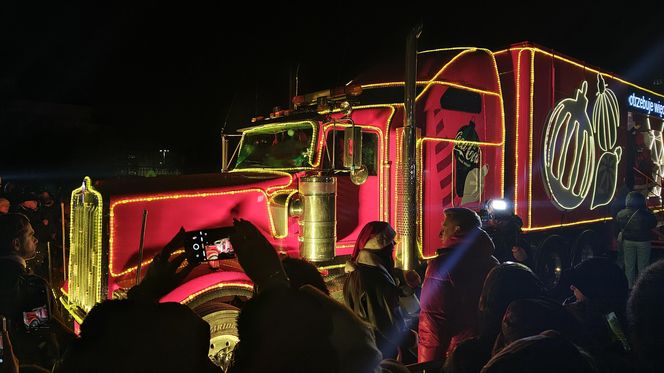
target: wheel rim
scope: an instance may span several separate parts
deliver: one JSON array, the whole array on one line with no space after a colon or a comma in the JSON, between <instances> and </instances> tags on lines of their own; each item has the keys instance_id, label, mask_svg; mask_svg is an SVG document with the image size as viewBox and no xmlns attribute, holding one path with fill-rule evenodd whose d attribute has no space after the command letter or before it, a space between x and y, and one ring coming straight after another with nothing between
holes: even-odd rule
<instances>
[{"instance_id":1,"label":"wheel rim","mask_svg":"<svg viewBox=\"0 0 664 373\"><path fill-rule=\"evenodd\" d=\"M594 257L594 251L593 246L587 243L586 243L579 248L579 257L577 263L579 263L587 259Z\"/></svg>"},{"instance_id":2,"label":"wheel rim","mask_svg":"<svg viewBox=\"0 0 664 373\"><path fill-rule=\"evenodd\" d=\"M551 251L542 256L542 262L540 266L540 275L541 279L547 287L552 288L556 286L559 282L562 274L563 267L563 263L562 259L558 253L554 251Z\"/></svg>"},{"instance_id":3,"label":"wheel rim","mask_svg":"<svg viewBox=\"0 0 664 373\"><path fill-rule=\"evenodd\" d=\"M203 295L191 300L188 304L198 315L210 325L210 330L211 336L208 355L212 362L223 369L223 371L227 371L233 356L233 351L239 340L237 328L237 318L239 314L239 307L251 297L251 292L239 290L241 291L233 291L217 292ZM232 303L239 306L237 307L227 303Z\"/></svg>"},{"instance_id":4,"label":"wheel rim","mask_svg":"<svg viewBox=\"0 0 664 373\"><path fill-rule=\"evenodd\" d=\"M239 340L235 323L230 326L215 324L219 319L223 319L227 320L232 318L236 318L239 312L234 310L224 310L211 313L202 318L210 324L212 336L210 342L210 346L208 355L212 362L226 372L232 359L234 349ZM214 331L222 331L218 334ZM228 332L223 332L222 330L228 330Z\"/></svg>"},{"instance_id":5,"label":"wheel rim","mask_svg":"<svg viewBox=\"0 0 664 373\"><path fill-rule=\"evenodd\" d=\"M537 273L544 285L551 289L555 288L559 284L563 272L569 265L566 254L567 247L565 241L559 235L552 235L547 238L540 244L538 252L537 269Z\"/></svg>"},{"instance_id":6,"label":"wheel rim","mask_svg":"<svg viewBox=\"0 0 664 373\"><path fill-rule=\"evenodd\" d=\"M585 260L596 256L599 251L597 246L600 241L599 237L595 231L590 230L586 230L580 234L575 243L573 248L574 254L572 265L578 264Z\"/></svg>"}]
</instances>

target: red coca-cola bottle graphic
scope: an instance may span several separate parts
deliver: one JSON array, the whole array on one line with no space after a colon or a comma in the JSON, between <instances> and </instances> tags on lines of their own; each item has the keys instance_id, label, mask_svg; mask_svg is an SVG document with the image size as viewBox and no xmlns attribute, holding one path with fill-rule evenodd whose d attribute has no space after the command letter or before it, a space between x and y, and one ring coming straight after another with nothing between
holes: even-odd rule
<instances>
[{"instance_id":1,"label":"red coca-cola bottle graphic","mask_svg":"<svg viewBox=\"0 0 664 373\"><path fill-rule=\"evenodd\" d=\"M454 151L456 167L456 181L455 188L457 196L463 197L464 193L465 180L471 170L479 167L479 160L480 150L478 145L463 142L454 144ZM455 138L458 140L469 141L479 141L479 137L475 129L475 124L472 120L466 125L461 127L458 131Z\"/></svg>"}]
</instances>

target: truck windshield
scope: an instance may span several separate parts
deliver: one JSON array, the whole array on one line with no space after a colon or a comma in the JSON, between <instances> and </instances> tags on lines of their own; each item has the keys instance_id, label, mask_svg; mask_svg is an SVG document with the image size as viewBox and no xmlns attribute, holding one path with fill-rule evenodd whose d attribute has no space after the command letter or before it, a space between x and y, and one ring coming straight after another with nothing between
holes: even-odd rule
<instances>
[{"instance_id":1,"label":"truck windshield","mask_svg":"<svg viewBox=\"0 0 664 373\"><path fill-rule=\"evenodd\" d=\"M301 122L266 126L250 129L244 132L240 149L235 168L289 168L312 167L315 138L314 129L315 124L311 122Z\"/></svg>"}]
</instances>

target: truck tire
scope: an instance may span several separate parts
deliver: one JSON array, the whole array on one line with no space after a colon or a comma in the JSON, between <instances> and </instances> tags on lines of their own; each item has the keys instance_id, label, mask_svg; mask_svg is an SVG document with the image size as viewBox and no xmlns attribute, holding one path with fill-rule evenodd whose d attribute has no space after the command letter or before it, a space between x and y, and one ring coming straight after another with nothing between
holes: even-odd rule
<instances>
[{"instance_id":1,"label":"truck tire","mask_svg":"<svg viewBox=\"0 0 664 373\"><path fill-rule=\"evenodd\" d=\"M564 271L570 267L568 248L566 241L560 235L550 235L540 242L537 251L537 258L535 268L536 273L547 288L552 289L556 287L560 281Z\"/></svg>"}]
</instances>

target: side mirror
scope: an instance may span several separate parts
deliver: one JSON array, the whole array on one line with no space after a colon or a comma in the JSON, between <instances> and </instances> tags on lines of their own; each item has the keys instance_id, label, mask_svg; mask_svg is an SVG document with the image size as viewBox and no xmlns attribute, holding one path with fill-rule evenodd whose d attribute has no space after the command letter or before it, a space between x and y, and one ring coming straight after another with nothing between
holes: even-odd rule
<instances>
[{"instance_id":1,"label":"side mirror","mask_svg":"<svg viewBox=\"0 0 664 373\"><path fill-rule=\"evenodd\" d=\"M362 135L361 128L353 126L344 130L344 154L343 161L344 167L350 169L350 178L353 183L357 185L363 184L368 179L368 170L362 163Z\"/></svg>"},{"instance_id":2,"label":"side mirror","mask_svg":"<svg viewBox=\"0 0 664 373\"><path fill-rule=\"evenodd\" d=\"M362 166L362 133L360 127L353 126L345 129L344 132L344 145L343 164L344 168L350 168L351 171Z\"/></svg>"},{"instance_id":3,"label":"side mirror","mask_svg":"<svg viewBox=\"0 0 664 373\"><path fill-rule=\"evenodd\" d=\"M350 180L356 185L360 185L364 183L367 179L368 177L368 170L366 166L363 165L358 168L352 169L351 168L350 176Z\"/></svg>"}]
</instances>

